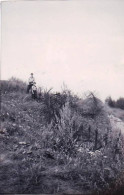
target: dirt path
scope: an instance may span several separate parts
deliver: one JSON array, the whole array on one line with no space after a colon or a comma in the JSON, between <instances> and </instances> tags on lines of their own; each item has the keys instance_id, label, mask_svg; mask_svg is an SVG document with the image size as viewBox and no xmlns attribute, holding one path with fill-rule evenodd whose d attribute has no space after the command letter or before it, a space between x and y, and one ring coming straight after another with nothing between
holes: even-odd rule
<instances>
[{"instance_id":1,"label":"dirt path","mask_svg":"<svg viewBox=\"0 0 124 195\"><path fill-rule=\"evenodd\" d=\"M121 130L121 131L124 135L124 121L123 121L120 119L112 115L109 115L110 121L112 126L119 130Z\"/></svg>"}]
</instances>

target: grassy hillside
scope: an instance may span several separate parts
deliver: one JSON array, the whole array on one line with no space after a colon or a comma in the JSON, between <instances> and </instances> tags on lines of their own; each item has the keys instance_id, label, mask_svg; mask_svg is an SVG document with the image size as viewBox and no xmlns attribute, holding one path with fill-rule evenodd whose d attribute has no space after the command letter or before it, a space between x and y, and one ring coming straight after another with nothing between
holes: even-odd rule
<instances>
[{"instance_id":1,"label":"grassy hillside","mask_svg":"<svg viewBox=\"0 0 124 195\"><path fill-rule=\"evenodd\" d=\"M66 90L61 93L56 94L46 91L42 91L39 95L37 100L33 100L30 94L26 94L26 84L19 80L12 78L10 81L1 81L1 119L0 142L0 193L25 193L72 194L80 194L87 195L91 194L118 195L122 195L124 191L124 139L119 129L117 129L112 126L108 115L112 114L112 110L107 107L97 98L92 93L83 100L74 95L72 95L70 91ZM123 112L119 118L123 119Z\"/></svg>"}]
</instances>

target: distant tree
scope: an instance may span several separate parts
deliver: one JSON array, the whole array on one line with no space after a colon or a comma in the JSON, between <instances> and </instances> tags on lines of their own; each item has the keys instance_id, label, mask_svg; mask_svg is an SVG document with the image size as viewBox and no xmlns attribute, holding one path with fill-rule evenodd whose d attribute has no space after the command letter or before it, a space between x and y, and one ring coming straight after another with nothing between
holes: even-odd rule
<instances>
[{"instance_id":1,"label":"distant tree","mask_svg":"<svg viewBox=\"0 0 124 195\"><path fill-rule=\"evenodd\" d=\"M105 102L111 107L115 107L116 106L116 102L110 97L112 96L110 96L106 98Z\"/></svg>"},{"instance_id":2,"label":"distant tree","mask_svg":"<svg viewBox=\"0 0 124 195\"><path fill-rule=\"evenodd\" d=\"M122 98L119 98L116 102L116 107L124 110L124 98L120 97Z\"/></svg>"}]
</instances>

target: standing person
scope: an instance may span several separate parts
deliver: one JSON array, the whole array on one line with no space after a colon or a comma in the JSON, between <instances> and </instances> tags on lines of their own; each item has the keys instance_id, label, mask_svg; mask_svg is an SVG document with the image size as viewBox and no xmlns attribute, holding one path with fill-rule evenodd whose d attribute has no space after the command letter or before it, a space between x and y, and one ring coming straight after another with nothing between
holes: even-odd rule
<instances>
[{"instance_id":1,"label":"standing person","mask_svg":"<svg viewBox=\"0 0 124 195\"><path fill-rule=\"evenodd\" d=\"M36 82L34 82L32 88L32 98L35 99L37 98L37 91Z\"/></svg>"},{"instance_id":2,"label":"standing person","mask_svg":"<svg viewBox=\"0 0 124 195\"><path fill-rule=\"evenodd\" d=\"M31 77L30 75L28 82L27 93L29 93L29 91L32 87L34 82L35 82L35 78L33 77L33 73L31 73Z\"/></svg>"}]
</instances>

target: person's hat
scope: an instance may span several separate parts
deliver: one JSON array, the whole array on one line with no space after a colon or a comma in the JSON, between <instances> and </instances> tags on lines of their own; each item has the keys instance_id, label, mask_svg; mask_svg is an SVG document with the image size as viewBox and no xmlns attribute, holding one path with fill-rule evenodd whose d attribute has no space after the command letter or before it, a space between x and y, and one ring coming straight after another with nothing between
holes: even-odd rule
<instances>
[{"instance_id":1,"label":"person's hat","mask_svg":"<svg viewBox=\"0 0 124 195\"><path fill-rule=\"evenodd\" d=\"M33 73L30 74L33 75Z\"/></svg>"}]
</instances>

